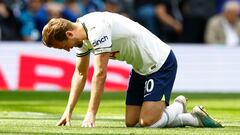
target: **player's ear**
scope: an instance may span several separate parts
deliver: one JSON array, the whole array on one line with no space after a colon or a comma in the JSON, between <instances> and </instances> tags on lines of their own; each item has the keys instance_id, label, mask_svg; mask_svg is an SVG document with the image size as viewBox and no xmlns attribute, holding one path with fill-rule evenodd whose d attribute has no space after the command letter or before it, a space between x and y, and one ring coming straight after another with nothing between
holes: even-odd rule
<instances>
[{"instance_id":1,"label":"player's ear","mask_svg":"<svg viewBox=\"0 0 240 135\"><path fill-rule=\"evenodd\" d=\"M65 33L68 39L69 37L70 39L74 36L73 35L72 31L66 31L66 33Z\"/></svg>"}]
</instances>

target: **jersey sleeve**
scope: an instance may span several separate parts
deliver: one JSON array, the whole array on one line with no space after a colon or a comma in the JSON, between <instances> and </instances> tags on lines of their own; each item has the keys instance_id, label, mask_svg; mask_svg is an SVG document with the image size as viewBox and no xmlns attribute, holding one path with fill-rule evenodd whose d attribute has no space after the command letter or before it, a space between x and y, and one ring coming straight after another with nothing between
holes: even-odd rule
<instances>
[{"instance_id":1,"label":"jersey sleeve","mask_svg":"<svg viewBox=\"0 0 240 135\"><path fill-rule=\"evenodd\" d=\"M84 42L82 47L81 48L77 48L76 51L76 56L78 57L82 57L87 55L91 52L92 48L86 43Z\"/></svg>"},{"instance_id":2,"label":"jersey sleeve","mask_svg":"<svg viewBox=\"0 0 240 135\"><path fill-rule=\"evenodd\" d=\"M111 34L111 28L109 24L104 22L104 21L100 23L94 27L93 26L89 32L89 38L88 36L90 43L92 44L94 51L92 52L96 55L97 54L108 52L111 52L112 45Z\"/></svg>"}]
</instances>

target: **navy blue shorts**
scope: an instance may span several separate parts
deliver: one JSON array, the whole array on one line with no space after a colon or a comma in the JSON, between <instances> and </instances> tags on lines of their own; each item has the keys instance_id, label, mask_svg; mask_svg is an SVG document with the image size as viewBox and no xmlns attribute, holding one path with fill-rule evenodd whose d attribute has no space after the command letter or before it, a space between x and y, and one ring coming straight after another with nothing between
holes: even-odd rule
<instances>
[{"instance_id":1,"label":"navy blue shorts","mask_svg":"<svg viewBox=\"0 0 240 135\"><path fill-rule=\"evenodd\" d=\"M141 106L144 101L161 101L161 100L166 102L166 105L169 105L170 98L172 90L173 85L175 80L177 69L177 62L174 53L171 51L167 59L161 68L156 72L149 75L144 76L137 73L133 70L132 71L130 75L129 85L128 87L126 101L126 105L137 105Z\"/></svg>"}]
</instances>

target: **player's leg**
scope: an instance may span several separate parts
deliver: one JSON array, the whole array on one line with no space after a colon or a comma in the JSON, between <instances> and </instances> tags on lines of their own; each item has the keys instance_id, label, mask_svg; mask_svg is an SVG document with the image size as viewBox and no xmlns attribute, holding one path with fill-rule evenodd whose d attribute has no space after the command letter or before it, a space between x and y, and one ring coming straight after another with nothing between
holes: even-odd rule
<instances>
[{"instance_id":1,"label":"player's leg","mask_svg":"<svg viewBox=\"0 0 240 135\"><path fill-rule=\"evenodd\" d=\"M140 114L141 109L143 101L144 87L144 82L145 78L142 76L138 74L132 70L131 75L130 73L130 78L127 92L126 103L125 121L126 126L129 127L133 127L137 125L139 120Z\"/></svg>"},{"instance_id":2,"label":"player's leg","mask_svg":"<svg viewBox=\"0 0 240 135\"><path fill-rule=\"evenodd\" d=\"M175 102L170 106L165 109L165 108L168 104L170 99L172 89L175 79L177 67L177 63L174 55L172 51L171 52L168 57L164 64L159 71L147 76L146 78L144 94L144 100L140 115L140 119L139 121L141 126L144 127L150 126L151 127L163 127L165 126L174 119L178 114L183 112L183 107L182 103L176 102Z\"/></svg>"},{"instance_id":3,"label":"player's leg","mask_svg":"<svg viewBox=\"0 0 240 135\"><path fill-rule=\"evenodd\" d=\"M202 127L202 125L196 116L191 113L183 113L178 115L177 115L175 119L170 123L166 126L169 127L182 127L189 126L198 127Z\"/></svg>"},{"instance_id":4,"label":"player's leg","mask_svg":"<svg viewBox=\"0 0 240 135\"><path fill-rule=\"evenodd\" d=\"M201 126L201 124L196 116L191 113L187 113L187 99L183 96L177 96L179 97L175 98L174 102L177 101L177 102L182 103L184 111L183 112L185 113L182 113L178 114L172 122L168 122L170 123L165 127L181 127L190 126L197 127Z\"/></svg>"},{"instance_id":5,"label":"player's leg","mask_svg":"<svg viewBox=\"0 0 240 135\"><path fill-rule=\"evenodd\" d=\"M138 126L139 117L140 117L141 106L133 105L126 105L126 112L125 119L125 123L127 127L134 127Z\"/></svg>"},{"instance_id":6,"label":"player's leg","mask_svg":"<svg viewBox=\"0 0 240 135\"><path fill-rule=\"evenodd\" d=\"M166 124L168 120L168 118L166 117L162 117L164 112L163 112L166 106L165 101L159 101L155 102L151 101L145 101L143 104L140 115L139 122L140 126L143 127L147 127L152 125L157 122L160 123L161 127L164 127ZM161 118L161 122L160 120Z\"/></svg>"},{"instance_id":7,"label":"player's leg","mask_svg":"<svg viewBox=\"0 0 240 135\"><path fill-rule=\"evenodd\" d=\"M209 127L214 128L223 127L220 122L216 120L210 116L209 115L206 111L207 110L204 110L203 106L195 106L193 109L192 113L184 113L177 115L173 122L166 126L169 127L174 127L185 126L202 127Z\"/></svg>"},{"instance_id":8,"label":"player's leg","mask_svg":"<svg viewBox=\"0 0 240 135\"><path fill-rule=\"evenodd\" d=\"M141 126L158 127L169 127L168 125L174 122L177 117L177 116L186 112L186 98L183 96L178 96L170 106L168 106L164 109L162 109L162 105L154 103L148 102L144 102L143 105L141 113L140 118L141 116L140 122ZM146 114L151 114L149 115L144 115ZM164 104L166 103L162 102L160 103L164 103ZM147 107L144 106L146 105ZM146 109L147 111L144 110ZM182 125L177 125L180 126ZM159 115L160 113L160 117ZM156 108L158 109L155 109Z\"/></svg>"},{"instance_id":9,"label":"player's leg","mask_svg":"<svg viewBox=\"0 0 240 135\"><path fill-rule=\"evenodd\" d=\"M168 123L169 124L165 127L181 127L190 126L197 127L201 126L201 124L196 116L191 113L187 113L186 101L187 101L185 97L183 96L179 96L173 101L177 101L182 103L183 105L183 111L184 109L183 113L178 114L175 118L175 119Z\"/></svg>"}]
</instances>

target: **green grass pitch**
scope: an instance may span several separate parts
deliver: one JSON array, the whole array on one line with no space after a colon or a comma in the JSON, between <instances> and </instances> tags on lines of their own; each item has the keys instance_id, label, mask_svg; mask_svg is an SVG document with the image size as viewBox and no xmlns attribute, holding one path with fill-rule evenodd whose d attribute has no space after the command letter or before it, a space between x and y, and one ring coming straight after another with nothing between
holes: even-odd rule
<instances>
[{"instance_id":1,"label":"green grass pitch","mask_svg":"<svg viewBox=\"0 0 240 135\"><path fill-rule=\"evenodd\" d=\"M82 96L81 96L73 114L71 127L56 127L55 125L61 116L67 103L68 93L62 92L0 92L0 134L4 134L11 135L9 134L25 135L29 134L38 135L72 134L82 134L86 135L91 134L107 135L118 134L126 134L130 135L139 134L144 134L148 135L153 134L166 134L173 135L177 134L186 135L194 134L201 135L220 135L218 134L227 135L227 134L234 135L240 135L240 93L174 93L171 99L174 99L177 95L182 94L188 97L188 112L196 105L204 105L209 113L211 115L220 120L224 124L225 128L212 129L210 128L194 128L190 127L180 128L157 128L153 129L147 128L126 128L124 124L125 102L125 93L104 93L97 117L96 128L82 128L80 126L87 108L89 96L89 92L84 92Z\"/></svg>"}]
</instances>

